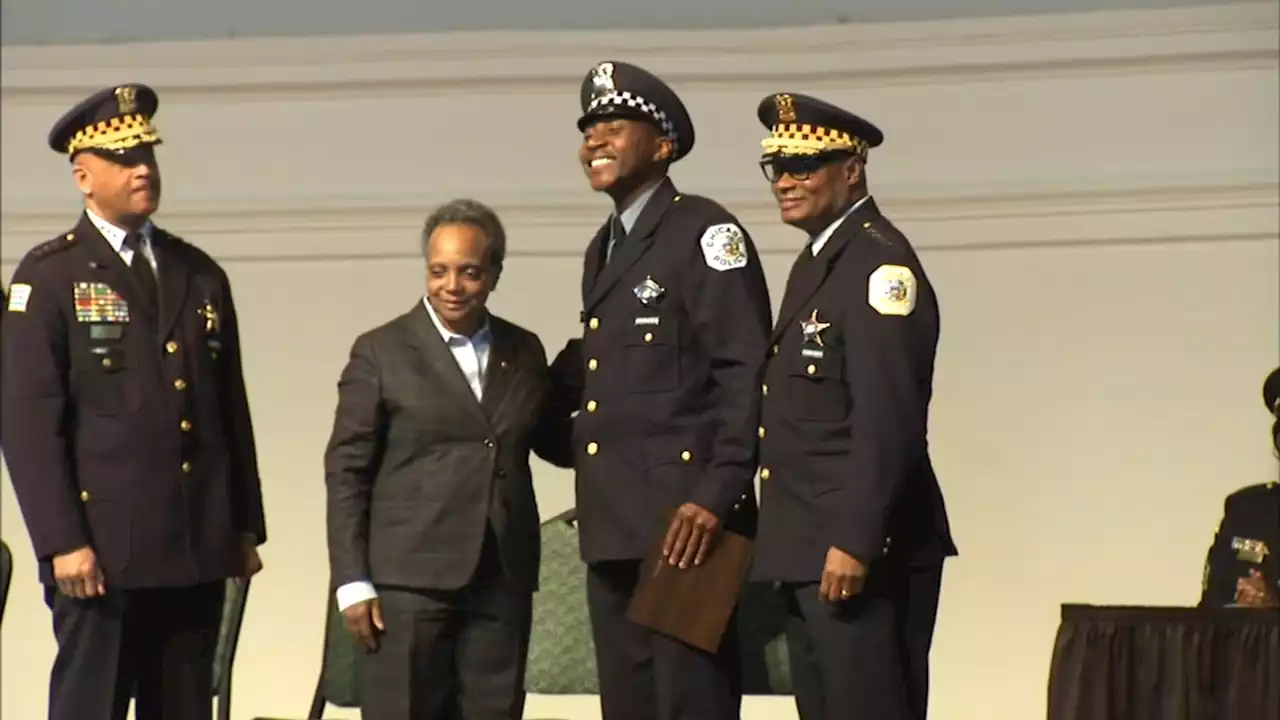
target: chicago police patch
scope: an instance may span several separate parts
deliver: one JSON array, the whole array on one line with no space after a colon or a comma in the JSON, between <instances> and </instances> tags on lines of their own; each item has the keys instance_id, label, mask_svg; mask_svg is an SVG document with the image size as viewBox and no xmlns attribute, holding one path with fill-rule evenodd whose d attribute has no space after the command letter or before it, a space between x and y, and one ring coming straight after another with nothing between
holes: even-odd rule
<instances>
[{"instance_id":1,"label":"chicago police patch","mask_svg":"<svg viewBox=\"0 0 1280 720\"><path fill-rule=\"evenodd\" d=\"M915 308L917 292L917 283L916 278L910 268L903 266L886 264L879 267L870 275L868 286L868 302L878 313L885 315L906 316L911 314Z\"/></svg>"},{"instance_id":2,"label":"chicago police patch","mask_svg":"<svg viewBox=\"0 0 1280 720\"><path fill-rule=\"evenodd\" d=\"M744 268L749 261L743 230L734 223L725 223L709 226L699 242L707 265L713 270L722 271Z\"/></svg>"}]
</instances>

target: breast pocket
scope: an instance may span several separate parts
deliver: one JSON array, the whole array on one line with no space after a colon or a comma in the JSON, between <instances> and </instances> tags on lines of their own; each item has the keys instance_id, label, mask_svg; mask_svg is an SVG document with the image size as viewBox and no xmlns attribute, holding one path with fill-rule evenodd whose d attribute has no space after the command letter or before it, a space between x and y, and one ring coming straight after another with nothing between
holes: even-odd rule
<instances>
[{"instance_id":1,"label":"breast pocket","mask_svg":"<svg viewBox=\"0 0 1280 720\"><path fill-rule=\"evenodd\" d=\"M850 409L850 395L846 380L844 354L840 348L828 347L820 350L797 355L789 361L789 399L793 414L802 419L826 421L844 420Z\"/></svg>"},{"instance_id":2,"label":"breast pocket","mask_svg":"<svg viewBox=\"0 0 1280 720\"><path fill-rule=\"evenodd\" d=\"M636 316L634 326L628 330L624 350L624 380L629 391L640 393L668 392L680 387L680 343L679 324L674 318L654 316Z\"/></svg>"},{"instance_id":3,"label":"breast pocket","mask_svg":"<svg viewBox=\"0 0 1280 720\"><path fill-rule=\"evenodd\" d=\"M120 415L135 411L141 402L136 387L136 372L130 355L121 344L110 343L94 343L87 348L89 356L80 375L80 392L83 408L93 415Z\"/></svg>"}]
</instances>

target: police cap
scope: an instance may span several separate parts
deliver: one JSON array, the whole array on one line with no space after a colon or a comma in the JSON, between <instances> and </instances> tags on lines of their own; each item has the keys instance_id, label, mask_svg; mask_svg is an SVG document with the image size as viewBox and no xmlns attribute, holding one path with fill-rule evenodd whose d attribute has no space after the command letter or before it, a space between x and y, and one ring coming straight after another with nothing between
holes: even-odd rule
<instances>
[{"instance_id":1,"label":"police cap","mask_svg":"<svg viewBox=\"0 0 1280 720\"><path fill-rule=\"evenodd\" d=\"M596 120L614 117L630 118L654 124L673 145L673 162L686 156L693 149L695 137L694 127L688 111L676 93L658 77L635 65L617 61L606 61L598 64L586 75L581 86L580 99L582 115L576 124L580 132Z\"/></svg>"},{"instance_id":2,"label":"police cap","mask_svg":"<svg viewBox=\"0 0 1280 720\"><path fill-rule=\"evenodd\" d=\"M796 93L780 93L767 96L760 102L757 112L758 119L769 131L769 135L761 142L765 155L809 155L838 151L851 152L866 160L869 149L879 146L884 140L883 132L872 123L854 114L819 99Z\"/></svg>"},{"instance_id":3,"label":"police cap","mask_svg":"<svg viewBox=\"0 0 1280 720\"><path fill-rule=\"evenodd\" d=\"M48 137L48 144L55 151L73 157L81 151L92 150L109 157L122 155L135 147L158 144L162 141L151 121L158 107L158 97L154 90L144 84L132 83L102 89L87 97L66 113L53 125Z\"/></svg>"},{"instance_id":4,"label":"police cap","mask_svg":"<svg viewBox=\"0 0 1280 720\"><path fill-rule=\"evenodd\" d=\"M1263 389L1263 398L1268 410L1280 420L1280 368L1277 368L1269 374L1264 382Z\"/></svg>"}]
</instances>

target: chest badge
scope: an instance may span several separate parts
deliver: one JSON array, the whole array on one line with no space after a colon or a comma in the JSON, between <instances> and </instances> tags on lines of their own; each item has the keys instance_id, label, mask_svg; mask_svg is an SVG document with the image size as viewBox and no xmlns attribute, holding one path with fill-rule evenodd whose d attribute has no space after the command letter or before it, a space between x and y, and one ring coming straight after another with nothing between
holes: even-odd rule
<instances>
[{"instance_id":1,"label":"chest badge","mask_svg":"<svg viewBox=\"0 0 1280 720\"><path fill-rule=\"evenodd\" d=\"M665 293L665 289L655 282L651 277L647 276L645 280L639 284L633 289L633 293L642 305L649 307L657 305Z\"/></svg>"},{"instance_id":2,"label":"chest badge","mask_svg":"<svg viewBox=\"0 0 1280 720\"><path fill-rule=\"evenodd\" d=\"M205 319L205 331L209 334L214 334L219 331L220 323L219 315L210 301L206 300L204 306L197 311Z\"/></svg>"},{"instance_id":3,"label":"chest badge","mask_svg":"<svg viewBox=\"0 0 1280 720\"><path fill-rule=\"evenodd\" d=\"M1233 537L1231 547L1236 553L1237 559L1255 564L1262 564L1270 551L1266 543L1262 540Z\"/></svg>"},{"instance_id":4,"label":"chest badge","mask_svg":"<svg viewBox=\"0 0 1280 720\"><path fill-rule=\"evenodd\" d=\"M804 341L806 343L813 343L820 347L824 347L824 343L821 333L830 327L832 324L819 320L818 311L815 307L808 319L804 320L800 323Z\"/></svg>"}]
</instances>

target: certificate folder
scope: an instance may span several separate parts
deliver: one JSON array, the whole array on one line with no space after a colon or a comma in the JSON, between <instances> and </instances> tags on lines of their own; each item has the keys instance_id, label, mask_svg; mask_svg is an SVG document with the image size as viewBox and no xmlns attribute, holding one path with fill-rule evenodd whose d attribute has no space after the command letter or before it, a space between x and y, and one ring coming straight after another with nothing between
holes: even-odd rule
<instances>
[{"instance_id":1,"label":"certificate folder","mask_svg":"<svg viewBox=\"0 0 1280 720\"><path fill-rule=\"evenodd\" d=\"M627 612L628 620L674 638L710 653L717 651L747 576L752 558L752 541L744 536L722 528L702 564L684 569L671 565L662 554L663 537L642 564L641 575Z\"/></svg>"}]
</instances>

